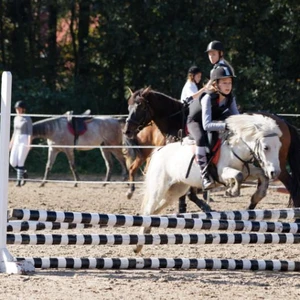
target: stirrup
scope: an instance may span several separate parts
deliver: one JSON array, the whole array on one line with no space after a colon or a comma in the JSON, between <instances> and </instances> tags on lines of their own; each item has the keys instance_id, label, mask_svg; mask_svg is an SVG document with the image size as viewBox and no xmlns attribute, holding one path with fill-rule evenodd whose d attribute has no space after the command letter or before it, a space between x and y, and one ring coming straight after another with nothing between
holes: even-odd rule
<instances>
[{"instance_id":1,"label":"stirrup","mask_svg":"<svg viewBox=\"0 0 300 300\"><path fill-rule=\"evenodd\" d=\"M202 180L202 184L203 190L207 190L211 189L215 187L215 184L213 180L212 182L210 178L207 174L203 176Z\"/></svg>"}]
</instances>

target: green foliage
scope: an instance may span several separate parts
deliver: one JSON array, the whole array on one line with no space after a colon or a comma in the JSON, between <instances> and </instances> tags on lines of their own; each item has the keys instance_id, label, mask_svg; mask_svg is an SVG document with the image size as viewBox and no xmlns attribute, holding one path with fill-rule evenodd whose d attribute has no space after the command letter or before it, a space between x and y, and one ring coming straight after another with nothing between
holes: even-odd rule
<instances>
[{"instance_id":1,"label":"green foliage","mask_svg":"<svg viewBox=\"0 0 300 300\"><path fill-rule=\"evenodd\" d=\"M299 54L300 34L299 20L300 6L299 1L293 0L240 1L236 0L177 0L171 1L153 0L139 1L114 0L108 1L104 0L68 1L18 0L20 1L1 1L0 16L0 70L10 70L13 75L13 101L24 99L30 103L29 113L61 114L68 110L80 113L89 107L93 114L127 114L127 86L134 90L150 85L157 90L179 99L186 77L186 73L189 67L196 63L203 71L203 83L208 79L211 66L204 51L211 40L217 39L223 42L226 50L225 57L233 64L237 76L234 87L238 102L244 111L266 110L275 113L300 113L300 81L299 72L300 58ZM57 33L56 48L51 43L51 36L48 27L56 23ZM70 32L70 23L74 29Z\"/></svg>"}]
</instances>

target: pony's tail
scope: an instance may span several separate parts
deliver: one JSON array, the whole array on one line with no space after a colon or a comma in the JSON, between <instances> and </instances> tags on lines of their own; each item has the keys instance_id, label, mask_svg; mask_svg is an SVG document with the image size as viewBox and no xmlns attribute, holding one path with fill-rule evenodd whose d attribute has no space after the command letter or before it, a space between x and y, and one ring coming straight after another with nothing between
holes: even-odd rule
<instances>
[{"instance_id":1,"label":"pony's tail","mask_svg":"<svg viewBox=\"0 0 300 300\"><path fill-rule=\"evenodd\" d=\"M291 143L289 149L288 157L288 161L291 172L291 176L292 180L291 184L291 188L290 192L294 207L300 207L300 162L299 158L300 150L300 135L297 128L287 122L285 123L288 125L291 136Z\"/></svg>"},{"instance_id":2,"label":"pony's tail","mask_svg":"<svg viewBox=\"0 0 300 300\"><path fill-rule=\"evenodd\" d=\"M125 156L126 160L127 168L129 169L130 166L137 156L141 155L140 150L139 148L132 148L132 146L137 146L138 144L136 138L130 139L124 134L123 135L123 145L127 147L125 148L123 148L123 155Z\"/></svg>"}]
</instances>

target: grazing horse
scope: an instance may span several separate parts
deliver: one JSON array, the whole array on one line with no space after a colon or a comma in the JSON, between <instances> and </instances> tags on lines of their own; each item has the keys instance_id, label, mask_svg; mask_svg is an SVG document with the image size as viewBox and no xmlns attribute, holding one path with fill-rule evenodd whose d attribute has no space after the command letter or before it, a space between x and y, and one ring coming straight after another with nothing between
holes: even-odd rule
<instances>
[{"instance_id":1,"label":"grazing horse","mask_svg":"<svg viewBox=\"0 0 300 300\"><path fill-rule=\"evenodd\" d=\"M248 177L249 168L252 168L251 173L256 172L255 176L259 175L261 179L266 181L266 186L268 183L268 179L275 179L280 173L279 151L281 146L280 137L282 133L274 120L268 117L257 114L251 115L238 115L232 116L227 119L227 124L229 128L229 132L225 132L222 137L219 160L216 164L218 183L231 186L231 194L238 197L241 183ZM199 166L197 164L194 158L194 146L178 142L171 143L160 149L154 152L150 161L145 180L145 190L141 213L143 215L159 214L162 210L179 197L185 194L190 186L201 188L202 186ZM260 167L256 167L251 163L247 168L244 163L254 161L259 162ZM141 234L150 233L151 227L141 228ZM137 246L136 251L139 252L143 246Z\"/></svg>"},{"instance_id":2,"label":"grazing horse","mask_svg":"<svg viewBox=\"0 0 300 300\"><path fill-rule=\"evenodd\" d=\"M33 138L41 138L46 139L49 146L48 151L48 160L46 166L44 177L40 186L44 186L47 180L48 174L54 163L58 153L62 152L66 154L75 182L75 187L79 178L75 166L74 148L65 148L62 146L74 146L74 135L70 127L68 120L68 115L64 116L53 118L49 118L33 123ZM76 144L76 149L83 151L91 150L100 146L111 146L122 145L122 141L123 137L121 120L109 117L94 117L86 123L86 128L85 132L77 137ZM117 159L121 166L122 170L122 174L125 181L128 173L126 165L126 161L121 148L100 148L107 169L106 174L105 181L109 181L111 177L113 162L112 154ZM92 146L88 148L80 147L81 146ZM57 145L62 147L52 147Z\"/></svg>"},{"instance_id":3,"label":"grazing horse","mask_svg":"<svg viewBox=\"0 0 300 300\"><path fill-rule=\"evenodd\" d=\"M186 134L183 129L187 112L183 104L179 101L166 95L148 88L138 90L132 94L128 102L130 112L125 126L123 130L126 135L131 136L136 132L137 128L141 129L149 124L152 120L164 135L168 135L172 134L178 137L178 131L182 135ZM294 207L300 207L300 162L299 158L300 148L300 137L297 128L275 115L268 113L261 113L275 120L283 134L280 139L282 145L279 156L281 168L281 172L278 178L284 185L290 194ZM287 164L289 164L291 174L286 170ZM258 179L258 185L262 184Z\"/></svg>"}]
</instances>

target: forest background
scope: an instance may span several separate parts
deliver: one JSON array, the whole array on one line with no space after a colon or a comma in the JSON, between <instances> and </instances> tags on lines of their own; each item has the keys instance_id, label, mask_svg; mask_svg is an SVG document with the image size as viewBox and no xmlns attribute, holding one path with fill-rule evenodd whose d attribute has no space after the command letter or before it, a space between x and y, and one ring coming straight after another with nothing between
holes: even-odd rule
<instances>
[{"instance_id":1,"label":"forest background","mask_svg":"<svg viewBox=\"0 0 300 300\"><path fill-rule=\"evenodd\" d=\"M233 64L237 77L234 83L234 91L242 111L257 111L262 110L280 114L300 114L300 54L300 2L296 0L251 0L247 1L233 0L126 0L0 0L0 71L10 71L13 76L12 103L22 99L28 103L28 114L63 114L70 109L79 114L90 108L93 115L110 115L127 114L128 86L134 91L147 86L178 99L185 81L188 68L192 65L198 65L202 71L202 84L206 84L211 66L205 52L208 43L213 40L220 40L225 46L225 58ZM103 171L103 162L95 163L99 155L96 149L91 151L76 153L80 172L96 172ZM43 171L46 161L47 149L33 148L29 155L27 163L30 171ZM54 171L65 171L69 170L64 156L56 165ZM287 117L288 121L299 127L300 119Z\"/></svg>"}]
</instances>

